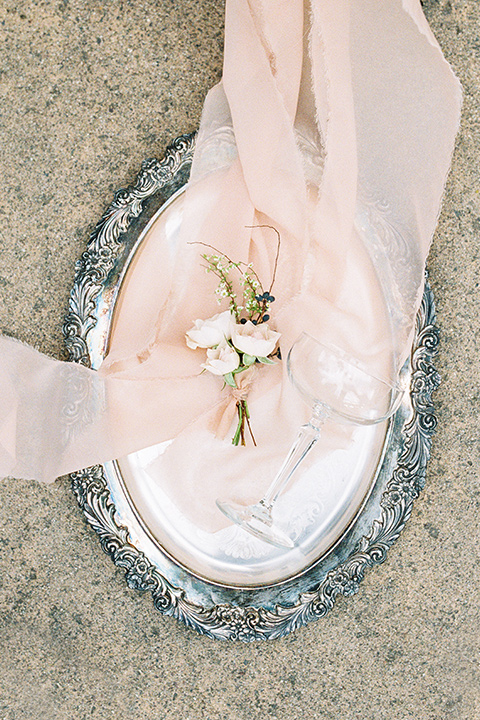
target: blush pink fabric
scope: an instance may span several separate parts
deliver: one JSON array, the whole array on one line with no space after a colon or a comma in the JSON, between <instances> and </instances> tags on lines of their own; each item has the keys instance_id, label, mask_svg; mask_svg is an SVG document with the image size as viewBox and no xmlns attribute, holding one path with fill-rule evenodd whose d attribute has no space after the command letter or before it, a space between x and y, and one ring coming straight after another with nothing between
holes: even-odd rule
<instances>
[{"instance_id":1,"label":"blush pink fabric","mask_svg":"<svg viewBox=\"0 0 480 720\"><path fill-rule=\"evenodd\" d=\"M189 186L184 201L183 221L175 252L157 243L162 274L139 281L151 323L138 334L134 318L114 336L108 355L99 371L55 361L7 337L0 338L0 474L52 482L55 477L171 438L183 438L168 462L182 457L177 448L211 447L197 439L212 433L228 402L217 377L199 373L203 354L186 348L184 336L196 318L207 318L219 311L214 295L215 279L201 268L201 242L209 243L236 260L252 261L265 286L269 287L276 251L276 236L271 230L247 226L272 224L282 236L272 316L281 335L283 357L302 330L343 347L377 373L394 376L407 356L422 288L425 261L436 224L459 121L461 89L430 30L417 0L255 0L227 0L224 78L206 97ZM237 464L262 463L269 469L308 410L295 402L283 367L260 369L249 402L257 428L258 456L251 447ZM208 476L211 455L195 460ZM272 416L279 429L272 438Z\"/></svg>"}]
</instances>

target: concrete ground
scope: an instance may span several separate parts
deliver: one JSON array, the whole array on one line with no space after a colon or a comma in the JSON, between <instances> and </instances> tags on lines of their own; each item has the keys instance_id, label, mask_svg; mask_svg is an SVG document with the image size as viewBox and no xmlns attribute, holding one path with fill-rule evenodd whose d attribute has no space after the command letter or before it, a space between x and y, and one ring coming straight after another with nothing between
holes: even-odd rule
<instances>
[{"instance_id":1,"label":"concrete ground","mask_svg":"<svg viewBox=\"0 0 480 720\"><path fill-rule=\"evenodd\" d=\"M114 568L81 515L66 478L47 488L34 482L7 480L0 483L0 720L106 720L113 717L137 720L232 720L328 718L346 720L473 720L480 718L479 627L480 555L478 538L480 499L478 477L479 337L480 131L480 3L476 0L424 0L424 8L443 50L463 83L465 98L462 127L429 265L443 339L438 364L444 382L435 396L439 419L425 491L415 505L412 518L384 564L369 572L358 595L338 602L332 614L280 641L248 645L211 641L154 611L150 598L127 588L121 571ZM116 0L0 0L0 329L56 357L63 357L61 325L74 275L74 265L113 191L132 182L144 158L162 154L170 139L197 126L204 96L221 74L223 6L215 0Z\"/></svg>"}]
</instances>

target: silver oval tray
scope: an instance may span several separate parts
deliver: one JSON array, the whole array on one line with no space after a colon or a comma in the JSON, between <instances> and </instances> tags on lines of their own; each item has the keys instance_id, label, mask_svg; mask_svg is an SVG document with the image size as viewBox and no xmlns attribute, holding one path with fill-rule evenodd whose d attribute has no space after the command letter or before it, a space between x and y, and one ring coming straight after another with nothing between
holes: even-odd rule
<instances>
[{"instance_id":1,"label":"silver oval tray","mask_svg":"<svg viewBox=\"0 0 480 720\"><path fill-rule=\"evenodd\" d=\"M414 501L423 487L431 439L436 423L430 396L440 381L432 361L438 346L432 293L427 283L418 317L410 362L403 370L411 391L381 436L361 436L360 449L376 448L354 472L348 471L347 502L337 503L324 522L304 523L299 532L299 549L291 556L260 543L260 549L243 538L229 539L230 552L225 552L225 535L203 537L195 525L179 523L176 511L155 485L151 488L142 473L142 453L71 474L73 490L88 521L98 534L103 548L125 572L129 587L152 593L155 608L214 638L248 640L279 638L298 627L327 614L339 594L346 596L356 593L366 568L382 562L409 518ZM134 186L119 192L96 227L76 269L76 278L64 327L65 340L71 360L97 369L105 355L124 297L129 273L144 246L154 222L175 226L175 212L188 178L194 149L195 135L181 136L168 148L164 160L146 160Z\"/></svg>"}]
</instances>

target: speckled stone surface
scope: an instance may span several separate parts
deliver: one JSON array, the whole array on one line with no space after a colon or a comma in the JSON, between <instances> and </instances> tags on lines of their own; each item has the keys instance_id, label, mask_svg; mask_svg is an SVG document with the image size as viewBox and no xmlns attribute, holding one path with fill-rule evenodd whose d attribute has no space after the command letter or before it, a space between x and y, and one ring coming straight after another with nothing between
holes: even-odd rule
<instances>
[{"instance_id":1,"label":"speckled stone surface","mask_svg":"<svg viewBox=\"0 0 480 720\"><path fill-rule=\"evenodd\" d=\"M464 86L465 98L462 124L442 212L429 263L443 339L438 364L444 382L435 397L439 418L425 490L415 505L412 518L384 564L368 573L357 596L338 601L331 615L279 641L248 645L210 641L154 611L149 597L129 590L81 516L66 479L48 488L32 482L5 480L0 485L0 720L105 720L109 718L205 720L311 719L374 720L475 720L480 717L480 680L479 421L479 357L480 115L480 3L476 0L425 0L424 7L436 36ZM223 5L215 0L116 0L0 0L0 329L57 357L63 357L61 325L73 279L75 261L114 190L132 182L144 157L161 156L170 139L197 126L205 93L220 76L223 36Z\"/></svg>"}]
</instances>

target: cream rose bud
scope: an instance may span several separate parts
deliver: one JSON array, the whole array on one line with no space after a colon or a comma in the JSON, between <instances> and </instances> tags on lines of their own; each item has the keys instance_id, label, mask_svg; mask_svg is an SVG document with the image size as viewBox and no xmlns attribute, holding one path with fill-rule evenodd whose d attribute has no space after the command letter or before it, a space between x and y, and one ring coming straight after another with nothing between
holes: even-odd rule
<instances>
[{"instance_id":1,"label":"cream rose bud","mask_svg":"<svg viewBox=\"0 0 480 720\"><path fill-rule=\"evenodd\" d=\"M266 323L255 325L249 320L244 324L235 324L232 328L231 340L235 348L239 351L255 357L267 357L275 348L281 334L270 329Z\"/></svg>"},{"instance_id":2,"label":"cream rose bud","mask_svg":"<svg viewBox=\"0 0 480 720\"><path fill-rule=\"evenodd\" d=\"M207 362L201 365L203 368L215 375L225 375L232 372L238 368L240 361L239 356L235 349L230 346L225 340L218 347L207 350Z\"/></svg>"},{"instance_id":3,"label":"cream rose bud","mask_svg":"<svg viewBox=\"0 0 480 720\"><path fill-rule=\"evenodd\" d=\"M201 348L212 348L230 339L231 335L231 327L233 323L231 312L229 310L218 314L206 320L197 319L194 324L194 327L186 333L186 342L188 347L192 349Z\"/></svg>"}]
</instances>

